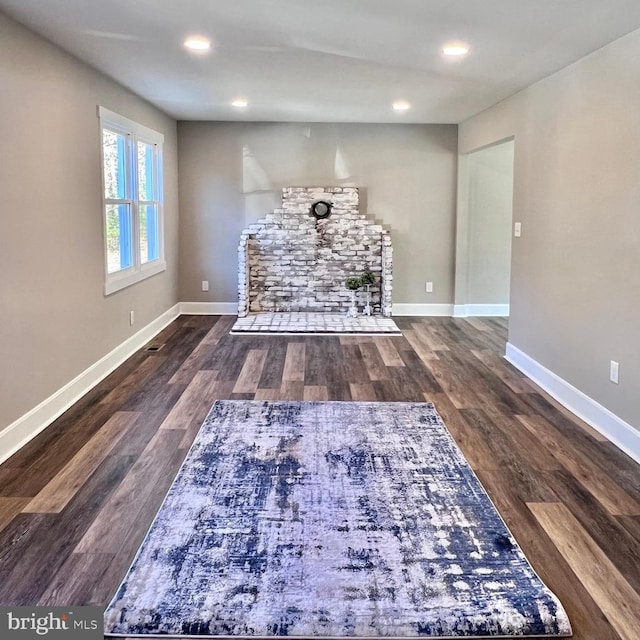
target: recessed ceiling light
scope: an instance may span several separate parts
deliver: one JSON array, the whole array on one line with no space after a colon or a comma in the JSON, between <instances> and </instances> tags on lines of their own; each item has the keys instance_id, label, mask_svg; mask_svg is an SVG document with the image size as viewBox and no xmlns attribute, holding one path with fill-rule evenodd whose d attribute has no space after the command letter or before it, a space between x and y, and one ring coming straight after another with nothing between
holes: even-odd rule
<instances>
[{"instance_id":1,"label":"recessed ceiling light","mask_svg":"<svg viewBox=\"0 0 640 640\"><path fill-rule=\"evenodd\" d=\"M237 108L244 108L248 106L248 101L244 98L237 98L231 102L232 106L233 106Z\"/></svg>"},{"instance_id":2,"label":"recessed ceiling light","mask_svg":"<svg viewBox=\"0 0 640 640\"><path fill-rule=\"evenodd\" d=\"M457 57L465 55L469 52L469 46L463 43L449 43L444 46L442 50L443 54L447 56Z\"/></svg>"},{"instance_id":3,"label":"recessed ceiling light","mask_svg":"<svg viewBox=\"0 0 640 640\"><path fill-rule=\"evenodd\" d=\"M393 109L396 111L405 111L410 109L411 107L410 103L406 101L400 100L399 101L395 101L392 105Z\"/></svg>"},{"instance_id":4,"label":"recessed ceiling light","mask_svg":"<svg viewBox=\"0 0 640 640\"><path fill-rule=\"evenodd\" d=\"M199 36L189 36L183 43L186 48L192 51L202 53L209 51L211 47L211 41L205 37Z\"/></svg>"}]
</instances>

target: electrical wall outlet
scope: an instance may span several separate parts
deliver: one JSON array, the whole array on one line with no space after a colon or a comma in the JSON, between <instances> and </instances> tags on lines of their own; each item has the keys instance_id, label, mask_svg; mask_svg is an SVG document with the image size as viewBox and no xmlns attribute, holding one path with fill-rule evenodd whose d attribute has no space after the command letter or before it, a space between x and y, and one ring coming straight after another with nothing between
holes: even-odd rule
<instances>
[{"instance_id":1,"label":"electrical wall outlet","mask_svg":"<svg viewBox=\"0 0 640 640\"><path fill-rule=\"evenodd\" d=\"M610 363L610 380L612 383L619 384L619 363L612 360Z\"/></svg>"},{"instance_id":2,"label":"electrical wall outlet","mask_svg":"<svg viewBox=\"0 0 640 640\"><path fill-rule=\"evenodd\" d=\"M432 293L433 291L433 282L429 282L431 281L427 282L426 281L426 285L425 289L427 293Z\"/></svg>"},{"instance_id":3,"label":"electrical wall outlet","mask_svg":"<svg viewBox=\"0 0 640 640\"><path fill-rule=\"evenodd\" d=\"M522 230L522 226L520 222L516 222L514 225L514 236L517 237L521 237Z\"/></svg>"},{"instance_id":4,"label":"electrical wall outlet","mask_svg":"<svg viewBox=\"0 0 640 640\"><path fill-rule=\"evenodd\" d=\"M209 281L207 280L202 280L201 283L201 289L204 293L205 292L209 291Z\"/></svg>"},{"instance_id":5,"label":"electrical wall outlet","mask_svg":"<svg viewBox=\"0 0 640 640\"><path fill-rule=\"evenodd\" d=\"M134 310L130 310L129 315L130 326L133 326L135 318Z\"/></svg>"}]
</instances>

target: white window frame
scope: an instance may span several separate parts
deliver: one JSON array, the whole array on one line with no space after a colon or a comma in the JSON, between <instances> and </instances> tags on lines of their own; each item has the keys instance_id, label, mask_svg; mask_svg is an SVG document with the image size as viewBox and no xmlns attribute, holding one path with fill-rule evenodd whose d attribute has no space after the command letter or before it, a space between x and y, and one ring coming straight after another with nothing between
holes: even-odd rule
<instances>
[{"instance_id":1,"label":"white window frame","mask_svg":"<svg viewBox=\"0 0 640 640\"><path fill-rule=\"evenodd\" d=\"M105 279L104 294L109 295L166 270L164 247L163 166L163 151L164 135L105 108L99 105L98 112L100 123L100 150L102 183L102 217ZM108 271L107 227L106 222L107 206L115 204L128 204L131 208L132 248L133 266L112 273ZM105 192L105 183L103 133L105 129L124 135L127 141L126 152L126 191L124 199L107 199ZM158 226L158 259L143 263L141 259L140 230L140 205L153 204L157 205ZM137 153L138 142L154 145L154 192L152 201L143 201L139 200Z\"/></svg>"}]
</instances>

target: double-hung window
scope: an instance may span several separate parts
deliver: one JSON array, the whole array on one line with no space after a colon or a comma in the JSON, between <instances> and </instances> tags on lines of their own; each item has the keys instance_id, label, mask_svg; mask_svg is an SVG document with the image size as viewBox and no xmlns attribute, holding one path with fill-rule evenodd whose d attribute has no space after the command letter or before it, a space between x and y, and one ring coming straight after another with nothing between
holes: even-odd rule
<instances>
[{"instance_id":1,"label":"double-hung window","mask_svg":"<svg viewBox=\"0 0 640 640\"><path fill-rule=\"evenodd\" d=\"M102 144L104 236L105 242L105 294L107 295L165 270L164 247L162 153L164 136L100 106L99 111Z\"/></svg>"}]
</instances>

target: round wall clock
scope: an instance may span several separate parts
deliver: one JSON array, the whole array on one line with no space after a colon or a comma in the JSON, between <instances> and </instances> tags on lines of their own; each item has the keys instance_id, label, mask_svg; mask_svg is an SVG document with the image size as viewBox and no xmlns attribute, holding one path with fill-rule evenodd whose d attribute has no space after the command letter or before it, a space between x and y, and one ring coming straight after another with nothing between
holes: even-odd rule
<instances>
[{"instance_id":1,"label":"round wall clock","mask_svg":"<svg viewBox=\"0 0 640 640\"><path fill-rule=\"evenodd\" d=\"M325 219L329 217L331 213L332 204L326 201L321 200L313 203L310 210L312 215L317 219Z\"/></svg>"}]
</instances>

